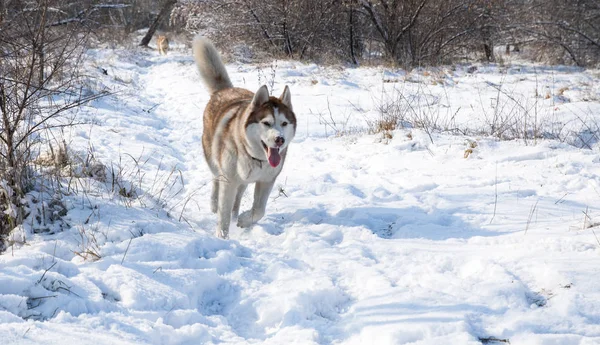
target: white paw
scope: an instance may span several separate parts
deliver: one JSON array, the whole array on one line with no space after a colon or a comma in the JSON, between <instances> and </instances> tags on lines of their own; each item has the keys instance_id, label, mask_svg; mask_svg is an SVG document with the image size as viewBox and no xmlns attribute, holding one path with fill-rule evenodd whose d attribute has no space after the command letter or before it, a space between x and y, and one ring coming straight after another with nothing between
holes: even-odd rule
<instances>
[{"instance_id":1,"label":"white paw","mask_svg":"<svg viewBox=\"0 0 600 345\"><path fill-rule=\"evenodd\" d=\"M237 225L237 226L242 228L246 228L250 226L255 223L258 219L253 219L253 216L251 211L246 211L244 212L238 216Z\"/></svg>"},{"instance_id":2,"label":"white paw","mask_svg":"<svg viewBox=\"0 0 600 345\"><path fill-rule=\"evenodd\" d=\"M217 229L215 233L215 236L222 239L228 239L228 233L223 231L219 229Z\"/></svg>"}]
</instances>

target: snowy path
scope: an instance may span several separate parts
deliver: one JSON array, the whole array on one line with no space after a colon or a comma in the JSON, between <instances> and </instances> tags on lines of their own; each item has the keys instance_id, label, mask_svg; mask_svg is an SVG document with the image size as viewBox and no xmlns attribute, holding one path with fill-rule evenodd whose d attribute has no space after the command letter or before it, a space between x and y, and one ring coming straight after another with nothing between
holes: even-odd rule
<instances>
[{"instance_id":1,"label":"snowy path","mask_svg":"<svg viewBox=\"0 0 600 345\"><path fill-rule=\"evenodd\" d=\"M105 85L124 87L110 78L124 79L127 92L96 104L97 110L83 115L97 118L97 127L73 133L72 144L84 151L91 141L100 159L107 162L141 157L140 171L142 187L158 195L157 176L168 177L174 167L183 178L185 191L161 198L173 217L168 219L162 211L133 204L126 208L120 198L102 193L92 196L89 208L73 199L69 215L73 229L54 235L35 235L27 240L30 244L0 257L0 331L8 335L8 344L57 343L135 344L480 344L486 339L509 339L511 344L600 344L600 247L590 229L582 230L584 210L593 216L599 212L600 168L597 150L582 150L550 140L534 146L474 137L477 145L469 159L462 158L468 145L465 137L434 135L432 144L426 132L398 130L387 144L367 134L325 137L316 112L327 110L327 101L342 120L350 110L349 99L366 108L372 101L372 88L381 83L375 69L340 71L290 63L279 65L275 93L290 83L300 127L279 183L285 194L274 190L265 218L249 230L232 229L231 240L225 242L212 236L216 220L208 208L210 174L205 164L200 143L203 106L208 98L188 56L176 53L165 58L144 53L133 54L97 52L97 65L111 65ZM102 259L87 263L73 253L78 244L78 226L85 228L91 211L96 232L104 235L97 243ZM256 69L233 64L230 68L234 85L255 88L259 85ZM251 189L243 199L242 209L251 206ZM186 222L176 222L183 205ZM56 261L56 265L41 279L42 273ZM357 125L364 119L351 118Z\"/></svg>"}]
</instances>

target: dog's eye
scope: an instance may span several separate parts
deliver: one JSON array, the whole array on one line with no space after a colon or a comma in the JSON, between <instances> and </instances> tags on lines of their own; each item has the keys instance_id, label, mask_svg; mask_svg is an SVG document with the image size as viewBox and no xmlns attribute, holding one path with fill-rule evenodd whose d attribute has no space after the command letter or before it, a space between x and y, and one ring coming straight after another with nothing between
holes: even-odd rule
<instances>
[{"instance_id":1,"label":"dog's eye","mask_svg":"<svg viewBox=\"0 0 600 345\"><path fill-rule=\"evenodd\" d=\"M288 124L288 122L284 122L280 125L283 127L287 126Z\"/></svg>"},{"instance_id":2,"label":"dog's eye","mask_svg":"<svg viewBox=\"0 0 600 345\"><path fill-rule=\"evenodd\" d=\"M262 124L268 127L271 127L271 124L270 123L265 121L266 122L262 122Z\"/></svg>"}]
</instances>

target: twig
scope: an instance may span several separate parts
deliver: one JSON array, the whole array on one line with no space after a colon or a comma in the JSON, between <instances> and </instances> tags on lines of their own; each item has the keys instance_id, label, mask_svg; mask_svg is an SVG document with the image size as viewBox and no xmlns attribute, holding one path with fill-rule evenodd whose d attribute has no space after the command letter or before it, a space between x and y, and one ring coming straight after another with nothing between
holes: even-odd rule
<instances>
[{"instance_id":1,"label":"twig","mask_svg":"<svg viewBox=\"0 0 600 345\"><path fill-rule=\"evenodd\" d=\"M57 288L56 291L61 290L61 289L66 291L70 294L72 294L76 296L81 298L81 296L76 293L72 291L71 292L71 287L67 286L66 288L61 286ZM63 284L65 284L61 281L57 281L59 282Z\"/></svg>"},{"instance_id":2,"label":"twig","mask_svg":"<svg viewBox=\"0 0 600 345\"><path fill-rule=\"evenodd\" d=\"M132 233L131 236L132 236L129 240L129 243L127 243L127 248L125 248L125 253L123 253L123 258L121 260L121 265L123 265L123 263L125 260L125 256L127 255L127 251L129 251L129 245L131 245L131 241L133 241L133 235Z\"/></svg>"},{"instance_id":3,"label":"twig","mask_svg":"<svg viewBox=\"0 0 600 345\"><path fill-rule=\"evenodd\" d=\"M54 267L57 263L58 262L54 262L48 269L46 269L40 279L38 280L36 284L42 283L41 282L45 276L48 271Z\"/></svg>"},{"instance_id":4,"label":"twig","mask_svg":"<svg viewBox=\"0 0 600 345\"><path fill-rule=\"evenodd\" d=\"M95 259L94 261L101 259L101 256L91 250L88 249L88 250L82 252L78 252L74 251L72 252L85 260L87 260L89 255L93 256ZM87 255L84 255L85 254Z\"/></svg>"},{"instance_id":5,"label":"twig","mask_svg":"<svg viewBox=\"0 0 600 345\"><path fill-rule=\"evenodd\" d=\"M534 214L537 207L537 205L539 201L539 198L534 205L532 207L530 211L530 212L526 226L524 234L525 236L530 225L533 215Z\"/></svg>"},{"instance_id":6,"label":"twig","mask_svg":"<svg viewBox=\"0 0 600 345\"><path fill-rule=\"evenodd\" d=\"M495 197L494 206L493 215L491 219L489 224L493 224L492 223L495 217L497 208L498 192L498 162L496 162L495 177Z\"/></svg>"},{"instance_id":7,"label":"twig","mask_svg":"<svg viewBox=\"0 0 600 345\"><path fill-rule=\"evenodd\" d=\"M588 214L589 207L586 206L586 211L582 212L584 213L584 218L581 231L582 230L584 230L588 228L588 226L586 226L590 223L587 221L591 219L591 218Z\"/></svg>"},{"instance_id":8,"label":"twig","mask_svg":"<svg viewBox=\"0 0 600 345\"><path fill-rule=\"evenodd\" d=\"M600 241L596 234L595 233L595 232L592 228L592 233L593 233L598 244L600 247Z\"/></svg>"},{"instance_id":9,"label":"twig","mask_svg":"<svg viewBox=\"0 0 600 345\"><path fill-rule=\"evenodd\" d=\"M143 109L143 111L149 113L157 107L163 103L157 103L151 107L147 110Z\"/></svg>"},{"instance_id":10,"label":"twig","mask_svg":"<svg viewBox=\"0 0 600 345\"><path fill-rule=\"evenodd\" d=\"M57 295L50 295L48 296L31 297L29 297L30 302L31 301L35 301L48 298L55 298L59 296Z\"/></svg>"},{"instance_id":11,"label":"twig","mask_svg":"<svg viewBox=\"0 0 600 345\"><path fill-rule=\"evenodd\" d=\"M190 195L185 201L182 207L179 217L178 221L182 222L181 221L183 217L183 214L187 205L187 204L191 199L192 195Z\"/></svg>"},{"instance_id":12,"label":"twig","mask_svg":"<svg viewBox=\"0 0 600 345\"><path fill-rule=\"evenodd\" d=\"M31 327L29 327L22 336L24 338L29 331L30 331Z\"/></svg>"},{"instance_id":13,"label":"twig","mask_svg":"<svg viewBox=\"0 0 600 345\"><path fill-rule=\"evenodd\" d=\"M559 203L569 194L571 193L569 192L566 193L559 199L555 202L555 205Z\"/></svg>"},{"instance_id":14,"label":"twig","mask_svg":"<svg viewBox=\"0 0 600 345\"><path fill-rule=\"evenodd\" d=\"M510 344L510 343L509 339L502 339L494 337L479 337L478 340L483 344L488 344L494 342L505 343Z\"/></svg>"}]
</instances>

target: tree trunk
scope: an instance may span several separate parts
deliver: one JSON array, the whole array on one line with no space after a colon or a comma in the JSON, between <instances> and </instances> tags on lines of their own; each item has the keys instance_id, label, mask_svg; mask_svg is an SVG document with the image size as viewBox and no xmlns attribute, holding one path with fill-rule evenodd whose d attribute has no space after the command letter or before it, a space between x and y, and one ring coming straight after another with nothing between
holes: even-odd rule
<instances>
[{"instance_id":1,"label":"tree trunk","mask_svg":"<svg viewBox=\"0 0 600 345\"><path fill-rule=\"evenodd\" d=\"M45 44L44 37L45 39L44 32L42 31L39 44L38 42L37 45L37 52L39 59L39 69L38 84L43 86L45 74L45 57L44 46Z\"/></svg>"},{"instance_id":2,"label":"tree trunk","mask_svg":"<svg viewBox=\"0 0 600 345\"><path fill-rule=\"evenodd\" d=\"M246 3L247 6L250 12L260 27L261 27L263 34L272 47L276 47L276 45L273 41L266 27L265 27L260 19L254 10Z\"/></svg>"},{"instance_id":3,"label":"tree trunk","mask_svg":"<svg viewBox=\"0 0 600 345\"><path fill-rule=\"evenodd\" d=\"M483 47L487 62L494 62L495 60L493 49L493 47L487 42L483 44Z\"/></svg>"},{"instance_id":4,"label":"tree trunk","mask_svg":"<svg viewBox=\"0 0 600 345\"><path fill-rule=\"evenodd\" d=\"M358 60L356 56L355 48L354 21L354 11L353 6L351 3L349 10L349 31L350 49L350 53L353 65L358 65Z\"/></svg>"},{"instance_id":5,"label":"tree trunk","mask_svg":"<svg viewBox=\"0 0 600 345\"><path fill-rule=\"evenodd\" d=\"M150 27L140 43L140 46L147 47L149 43L157 29L161 21L166 17L168 17L172 9L177 2L177 0L166 0L163 5L157 17Z\"/></svg>"},{"instance_id":6,"label":"tree trunk","mask_svg":"<svg viewBox=\"0 0 600 345\"><path fill-rule=\"evenodd\" d=\"M5 17L6 7L3 0L0 0L0 24L3 23Z\"/></svg>"}]
</instances>

